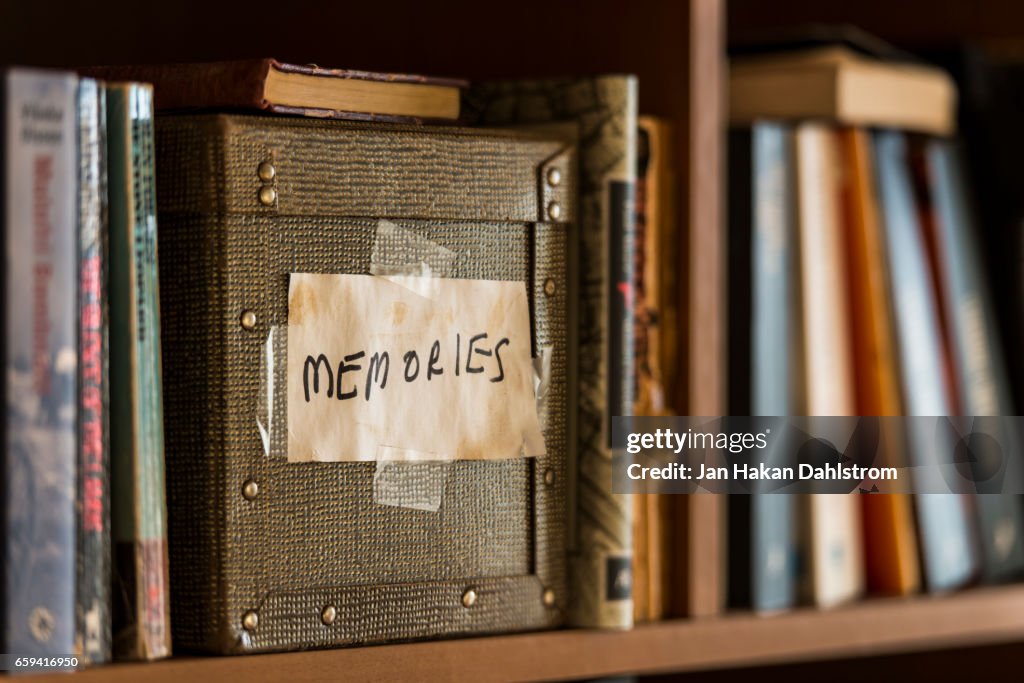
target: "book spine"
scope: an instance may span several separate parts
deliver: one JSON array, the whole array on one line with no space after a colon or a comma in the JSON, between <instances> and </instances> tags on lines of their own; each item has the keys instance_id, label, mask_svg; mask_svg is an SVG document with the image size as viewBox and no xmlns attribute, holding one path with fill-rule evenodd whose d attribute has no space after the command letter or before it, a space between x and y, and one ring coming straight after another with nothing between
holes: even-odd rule
<instances>
[{"instance_id":1,"label":"book spine","mask_svg":"<svg viewBox=\"0 0 1024 683\"><path fill-rule=\"evenodd\" d=\"M800 262L806 414L814 416L851 415L854 411L846 288L847 282L841 243L840 185L838 139L834 130L818 124L801 124L795 132L795 166L797 170L797 201ZM809 598L818 605L829 606L855 598L863 589L863 574L859 503L853 496L813 495L807 498L809 527L805 532L809 574L805 586Z\"/></svg>"},{"instance_id":2,"label":"book spine","mask_svg":"<svg viewBox=\"0 0 1024 683\"><path fill-rule=\"evenodd\" d=\"M633 356L635 371L632 391L634 398L633 415L654 415L656 408L656 380L654 373L656 362L652 362L651 338L656 335L656 316L649 308L646 295L648 250L652 236L648 233L647 216L647 171L649 167L649 138L644 130L638 128L636 164L637 173L633 206L635 224L633 250L632 306L634 335ZM651 551L649 529L656 520L648 519L648 498L655 494L634 494L632 498L633 618L635 623L647 621L651 604L652 578L650 565Z\"/></svg>"},{"instance_id":3,"label":"book spine","mask_svg":"<svg viewBox=\"0 0 1024 683\"><path fill-rule=\"evenodd\" d=\"M982 277L978 250L975 240L976 230L972 217L960 157L953 143L943 140L930 140L924 151L936 214L934 239L937 258L934 265L944 282L945 297L941 304L946 312L947 336L953 353L954 375L964 414L972 416L996 416L1013 414L1007 370L999 339L992 302ZM1018 497L1009 495L982 495L975 499L978 515L979 539L982 552L982 577L988 581L1008 580L1024 573L1024 510ZM1022 474L1017 458L1009 458L1001 479L990 482L997 485L1008 479L1019 481ZM1011 452L1019 452L1020 436L1004 429L1000 441L1012 440ZM999 487L986 493L999 493ZM999 424L991 420L994 429Z\"/></svg>"},{"instance_id":4,"label":"book spine","mask_svg":"<svg viewBox=\"0 0 1024 683\"><path fill-rule=\"evenodd\" d=\"M847 129L841 132L844 170L845 246L850 277L849 298L853 339L857 414L879 416L898 415L902 412L896 364L892 312L889 300L885 253L879 218L869 133L861 129ZM865 542L865 567L868 590L882 594L908 594L918 591L920 584L920 572L911 499L908 495L863 496L861 507ZM891 462L903 462L902 445L890 440L883 445Z\"/></svg>"},{"instance_id":5,"label":"book spine","mask_svg":"<svg viewBox=\"0 0 1024 683\"><path fill-rule=\"evenodd\" d=\"M905 410L908 415L937 416L949 414L948 393L942 370L941 334L919 219L914 202L906 140L902 134L890 131L876 132L873 143L877 168L877 185L881 204L897 338L898 358L902 382ZM966 507L960 496L932 494L915 496L923 567L928 588L933 591L950 590L967 582L976 571ZM908 437L909 459L912 465L929 463L939 455L930 447L931 435L921 433L912 422Z\"/></svg>"},{"instance_id":6,"label":"book spine","mask_svg":"<svg viewBox=\"0 0 1024 683\"><path fill-rule=\"evenodd\" d=\"M75 644L75 504L78 307L76 210L77 174L76 78L70 74L11 69L5 77L4 208L4 306L5 370L4 471L3 652L14 655L73 655Z\"/></svg>"},{"instance_id":7,"label":"book spine","mask_svg":"<svg viewBox=\"0 0 1024 683\"><path fill-rule=\"evenodd\" d=\"M95 80L83 79L80 84L78 98L79 148L79 199L78 212L79 240L79 446L77 488L78 494L76 626L76 650L83 662L93 664L109 661L111 654L111 629L109 584L110 568L110 530L107 415L108 405L105 276L106 189L105 146L105 90Z\"/></svg>"},{"instance_id":8,"label":"book spine","mask_svg":"<svg viewBox=\"0 0 1024 683\"><path fill-rule=\"evenodd\" d=\"M629 495L613 494L609 488L611 461L611 417L632 414L634 374L632 296L635 217L633 207L636 172L637 86L635 78L609 77L593 81L599 105L607 110L608 120L594 136L595 142L581 144L582 175L580 269L579 443L575 492L577 536L573 564L575 594L571 602L570 621L579 627L628 628L633 624L632 503Z\"/></svg>"},{"instance_id":9,"label":"book spine","mask_svg":"<svg viewBox=\"0 0 1024 683\"><path fill-rule=\"evenodd\" d=\"M795 399L794 380L799 377L798 346L793 343L799 329L797 300L793 289L791 245L796 244L796 219L794 212L792 132L779 124L760 123L753 125L751 161L748 171L753 183L751 254L751 396L750 415L780 416L793 414ZM753 495L751 499L750 524L752 528L751 605L757 611L775 611L792 607L796 599L796 540L794 499L787 495Z\"/></svg>"},{"instance_id":10,"label":"book spine","mask_svg":"<svg viewBox=\"0 0 1024 683\"><path fill-rule=\"evenodd\" d=\"M622 163L611 169L606 169L603 184L605 213L602 223L603 258L593 251L598 241L584 238L584 255L590 249L589 260L593 267L604 261L605 267L602 307L607 319L603 354L606 368L602 448L610 457L612 417L632 414L634 400L633 389L636 370L634 363L633 297L635 228L636 141L638 102L637 82L632 78L611 78L600 81L615 101L621 102L621 140L608 139L604 144L621 143ZM599 525L613 532L585 551L603 564L603 581L596 587L599 592L596 612L582 617L582 623L598 627L627 628L632 626L632 547L629 497L610 493L607 477L595 477L606 468L591 468L582 462L581 476L600 487L602 500L588 499L591 504L580 511L580 521L592 519L598 523L586 533L596 541ZM591 150L584 163L593 164L601 150ZM613 503L619 514L606 515L607 503Z\"/></svg>"},{"instance_id":11,"label":"book spine","mask_svg":"<svg viewBox=\"0 0 1024 683\"><path fill-rule=\"evenodd\" d=\"M115 626L115 651L122 657L152 659L170 655L170 645L163 452L163 432L157 272L155 195L154 191L152 90L148 86L130 84L108 88L109 122L110 225L111 407L113 427L111 438L114 484L114 524L119 598L123 599Z\"/></svg>"}]
</instances>

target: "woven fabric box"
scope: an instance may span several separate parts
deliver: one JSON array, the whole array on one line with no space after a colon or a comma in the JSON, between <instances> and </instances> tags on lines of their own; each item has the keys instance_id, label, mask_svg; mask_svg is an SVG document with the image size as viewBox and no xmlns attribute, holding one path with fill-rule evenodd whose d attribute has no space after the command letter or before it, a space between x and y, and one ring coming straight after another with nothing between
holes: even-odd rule
<instances>
[{"instance_id":1,"label":"woven fabric box","mask_svg":"<svg viewBox=\"0 0 1024 683\"><path fill-rule=\"evenodd\" d=\"M570 387L570 228L575 214L575 147L537 133L225 115L162 116L157 122L157 179L173 633L177 646L226 653L283 650L545 628L561 623L566 606L567 454L573 409ZM523 282L528 295L533 351L543 375L544 397L538 413L547 453L541 457L460 461L426 467L443 497L436 511L381 503L373 493L377 462L288 462L285 429L266 429L263 418L285 425L287 401L270 399L288 382L282 366L286 352L290 273L366 274L372 271L383 225L413 239L391 245L391 259L404 250L408 264L430 264L437 248L450 256L444 277Z\"/></svg>"}]
</instances>

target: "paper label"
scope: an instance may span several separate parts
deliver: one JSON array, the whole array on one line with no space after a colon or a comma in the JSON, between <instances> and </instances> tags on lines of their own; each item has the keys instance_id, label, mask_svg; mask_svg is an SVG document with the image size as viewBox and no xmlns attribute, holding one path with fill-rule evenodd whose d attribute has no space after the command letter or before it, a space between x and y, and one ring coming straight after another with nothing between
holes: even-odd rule
<instances>
[{"instance_id":1,"label":"paper label","mask_svg":"<svg viewBox=\"0 0 1024 683\"><path fill-rule=\"evenodd\" d=\"M333 275L294 273L290 275L287 368L288 461L334 461L497 459L543 455L545 449L537 414L531 348L531 329L526 289L522 282L444 279L405 276Z\"/></svg>"}]
</instances>

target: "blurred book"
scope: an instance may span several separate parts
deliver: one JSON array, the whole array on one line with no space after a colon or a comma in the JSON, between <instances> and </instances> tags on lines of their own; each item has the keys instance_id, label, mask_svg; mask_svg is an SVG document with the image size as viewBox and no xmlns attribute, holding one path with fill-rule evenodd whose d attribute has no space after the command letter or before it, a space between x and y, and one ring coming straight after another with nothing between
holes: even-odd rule
<instances>
[{"instance_id":1,"label":"blurred book","mask_svg":"<svg viewBox=\"0 0 1024 683\"><path fill-rule=\"evenodd\" d=\"M855 409L848 307L846 261L843 251L840 188L841 177L839 139L834 128L814 123L800 123L795 129L796 204L802 322L803 327L804 413L813 416L854 415ZM854 496L821 494L802 497L807 510L801 515L804 565L803 590L806 599L819 606L831 606L857 598L864 590L864 576L860 503Z\"/></svg>"},{"instance_id":2,"label":"blurred book","mask_svg":"<svg viewBox=\"0 0 1024 683\"><path fill-rule=\"evenodd\" d=\"M109 450L109 400L107 286L107 207L106 92L103 84L91 79L80 79L78 96L78 215L79 283L78 334L79 362L77 496L78 526L77 531L76 652L82 662L92 664L109 661L111 657L111 604L110 587L111 565Z\"/></svg>"},{"instance_id":3,"label":"blurred book","mask_svg":"<svg viewBox=\"0 0 1024 683\"><path fill-rule=\"evenodd\" d=\"M140 83L107 84L110 287L110 362L111 465L114 553L114 655L130 659L152 659L170 656L169 591L164 471L161 350L159 315L152 88Z\"/></svg>"},{"instance_id":4,"label":"blurred book","mask_svg":"<svg viewBox=\"0 0 1024 683\"><path fill-rule=\"evenodd\" d=\"M907 143L904 134L893 131L875 132L873 141L883 228L897 336L898 361L906 415L950 415L950 392L943 369L943 336L939 321L938 307L919 214L916 206ZM920 494L915 497L921 557L926 585L930 591L943 591L963 586L974 576L977 566L968 508L963 497L950 494ZM931 447L932 440L912 423L908 436L909 462L914 465L932 462L939 456Z\"/></svg>"},{"instance_id":5,"label":"blurred book","mask_svg":"<svg viewBox=\"0 0 1024 683\"><path fill-rule=\"evenodd\" d=\"M889 277L883 244L870 136L865 129L847 128L839 132L843 167L844 248L847 258L849 307L854 367L856 414L872 416L893 416L902 414L891 301L888 289ZM901 595L917 592L921 583L912 505L910 495L863 495L861 502L867 587L871 593ZM905 463L904 443L881 443L890 462Z\"/></svg>"},{"instance_id":6,"label":"blurred book","mask_svg":"<svg viewBox=\"0 0 1024 683\"><path fill-rule=\"evenodd\" d=\"M730 64L729 99L730 120L735 124L749 123L758 119L781 119L796 120L821 119L848 125L898 128L946 136L955 129L957 91L951 78L942 70L920 64L884 60L855 52L844 45L827 46L735 57Z\"/></svg>"},{"instance_id":7,"label":"blurred book","mask_svg":"<svg viewBox=\"0 0 1024 683\"><path fill-rule=\"evenodd\" d=\"M956 414L969 415L1001 431L1001 442L1008 444L1008 452L1020 453L1021 436L997 422L985 420L985 416L1013 415L1007 371L992 303L984 277L977 244L977 231L959 150L951 140L916 140L912 148L922 201L930 205L930 220L924 224L938 296L945 343L949 358L951 393L955 396ZM1009 580L1024 575L1024 510L1019 496L1000 494L1004 480L1022 481L1022 474L1019 458L1006 458L1001 471L995 477L979 484L980 495L973 498L978 526L982 578L987 581Z\"/></svg>"},{"instance_id":8,"label":"blurred book","mask_svg":"<svg viewBox=\"0 0 1024 683\"><path fill-rule=\"evenodd\" d=\"M793 271L796 262L792 130L783 125L761 122L746 130L732 131L729 145L730 231L729 240L730 286L730 414L780 416L793 414L801 394L799 303ZM762 494L729 497L729 604L735 607L750 607L758 611L776 611L794 606L796 599L796 537L795 496Z\"/></svg>"},{"instance_id":9,"label":"blurred book","mask_svg":"<svg viewBox=\"0 0 1024 683\"><path fill-rule=\"evenodd\" d=\"M665 333L673 340L675 330L666 323L665 311L672 310L672 324L675 324L677 292L674 282L668 287L665 282L679 260L672 231L674 227L670 171L671 137L668 122L651 117L639 117L637 135L637 176L635 200L634 280L633 293L634 333L634 352L636 371L634 414L654 416L671 414L666 404L664 360L675 361L677 349L664 343ZM671 501L668 496L657 494L633 494L634 591L634 619L639 622L661 620L670 607L671 573Z\"/></svg>"},{"instance_id":10,"label":"blurred book","mask_svg":"<svg viewBox=\"0 0 1024 683\"><path fill-rule=\"evenodd\" d=\"M13 68L2 73L2 139L3 273L2 279L4 386L3 555L3 652L23 656L70 656L76 652L76 478L78 451L78 188L77 105L78 79L71 73Z\"/></svg>"}]
</instances>

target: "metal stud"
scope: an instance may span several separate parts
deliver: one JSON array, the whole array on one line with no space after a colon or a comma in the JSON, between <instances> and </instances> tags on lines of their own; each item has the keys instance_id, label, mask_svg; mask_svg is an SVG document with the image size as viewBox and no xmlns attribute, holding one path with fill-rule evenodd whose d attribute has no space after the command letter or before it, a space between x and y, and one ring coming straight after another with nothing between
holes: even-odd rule
<instances>
[{"instance_id":1,"label":"metal stud","mask_svg":"<svg viewBox=\"0 0 1024 683\"><path fill-rule=\"evenodd\" d=\"M560 204L556 201L551 201L548 206L547 211L549 218L553 220L557 220L561 217L562 213L562 209Z\"/></svg>"},{"instance_id":2,"label":"metal stud","mask_svg":"<svg viewBox=\"0 0 1024 683\"><path fill-rule=\"evenodd\" d=\"M259 179L265 182L270 182L276 175L276 169L270 161L262 161L258 167L257 172Z\"/></svg>"},{"instance_id":3,"label":"metal stud","mask_svg":"<svg viewBox=\"0 0 1024 683\"><path fill-rule=\"evenodd\" d=\"M557 286L553 278L547 278L544 283L543 289L545 296L553 296L556 292Z\"/></svg>"},{"instance_id":4,"label":"metal stud","mask_svg":"<svg viewBox=\"0 0 1024 683\"><path fill-rule=\"evenodd\" d=\"M271 186L263 186L259 191L259 199L260 203L266 206L272 206L276 202L277 196L277 192L275 188Z\"/></svg>"},{"instance_id":5,"label":"metal stud","mask_svg":"<svg viewBox=\"0 0 1024 683\"><path fill-rule=\"evenodd\" d=\"M469 588L462 594L462 603L465 608L469 608L473 606L476 602L478 597L477 593L474 588Z\"/></svg>"},{"instance_id":6,"label":"metal stud","mask_svg":"<svg viewBox=\"0 0 1024 683\"><path fill-rule=\"evenodd\" d=\"M332 605L326 605L321 612L321 619L324 625L330 626L335 623L337 616L337 609Z\"/></svg>"},{"instance_id":7,"label":"metal stud","mask_svg":"<svg viewBox=\"0 0 1024 683\"><path fill-rule=\"evenodd\" d=\"M244 310L240 317L240 324L245 330L250 331L256 327L257 321L256 314L250 310Z\"/></svg>"},{"instance_id":8,"label":"metal stud","mask_svg":"<svg viewBox=\"0 0 1024 683\"><path fill-rule=\"evenodd\" d=\"M249 479L244 484L242 488L242 494L245 499L251 501L257 497L259 493L259 485L255 480Z\"/></svg>"},{"instance_id":9,"label":"metal stud","mask_svg":"<svg viewBox=\"0 0 1024 683\"><path fill-rule=\"evenodd\" d=\"M259 621L258 615L256 611L250 610L243 615L242 621L242 625L245 630L250 632L255 631L258 625Z\"/></svg>"},{"instance_id":10,"label":"metal stud","mask_svg":"<svg viewBox=\"0 0 1024 683\"><path fill-rule=\"evenodd\" d=\"M560 186L562 179L562 173L560 169L556 167L553 167L548 170L547 175L547 181L550 186L555 187Z\"/></svg>"},{"instance_id":11,"label":"metal stud","mask_svg":"<svg viewBox=\"0 0 1024 683\"><path fill-rule=\"evenodd\" d=\"M546 588L542 594L542 601L545 607L554 607L556 600L556 596L554 591L550 588Z\"/></svg>"},{"instance_id":12,"label":"metal stud","mask_svg":"<svg viewBox=\"0 0 1024 683\"><path fill-rule=\"evenodd\" d=\"M549 468L545 470L543 478L544 483L548 486L552 486L555 482L556 478L555 470Z\"/></svg>"}]
</instances>

